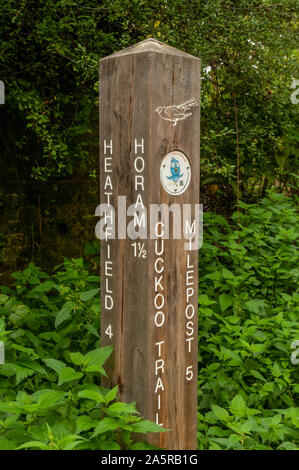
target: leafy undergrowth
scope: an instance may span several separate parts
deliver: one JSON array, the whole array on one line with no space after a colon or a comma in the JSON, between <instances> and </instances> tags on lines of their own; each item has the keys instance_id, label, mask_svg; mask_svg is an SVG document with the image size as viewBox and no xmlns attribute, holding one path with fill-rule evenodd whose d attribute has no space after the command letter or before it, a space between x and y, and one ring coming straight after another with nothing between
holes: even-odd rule
<instances>
[{"instance_id":1,"label":"leafy undergrowth","mask_svg":"<svg viewBox=\"0 0 299 470\"><path fill-rule=\"evenodd\" d=\"M291 363L292 342L299 339L298 246L298 216L294 202L280 194L271 193L257 205L242 204L238 232L220 215L205 214L204 244L199 254L199 411L198 415L199 431L199 449L299 449L298 371L299 365Z\"/></svg>"},{"instance_id":2,"label":"leafy undergrowth","mask_svg":"<svg viewBox=\"0 0 299 470\"><path fill-rule=\"evenodd\" d=\"M299 339L298 322L298 249L296 242L298 235L298 217L294 203L283 195L271 193L257 205L242 205L238 232L235 224L231 225L221 216L209 213L205 215L204 244L199 253L199 330L198 449L299 449L298 371L299 365L291 362L292 342ZM1 286L0 303L0 339L6 343L6 364L0 366L0 449L145 449L151 447L145 442L133 443L132 432L144 433L161 431L160 427L139 417L134 405L117 402L117 389L107 390L100 386L100 375L105 373L103 366L111 352L110 348L100 348L99 337L99 278L89 273L82 259L67 260L50 276L31 263L23 272L14 273L15 289Z\"/></svg>"},{"instance_id":3,"label":"leafy undergrowth","mask_svg":"<svg viewBox=\"0 0 299 470\"><path fill-rule=\"evenodd\" d=\"M113 350L109 347L100 348L99 339L99 278L88 273L81 258L65 262L51 278L32 263L21 273L13 273L17 287L13 290L2 286L0 297L0 340L5 342L6 363L0 367L0 449L66 449L146 449L153 448L145 442L133 443L132 432L144 433L162 431L161 427L139 417L134 403L129 404L117 402L117 387L111 390L100 387L100 375L105 374L104 363Z\"/></svg>"}]
</instances>

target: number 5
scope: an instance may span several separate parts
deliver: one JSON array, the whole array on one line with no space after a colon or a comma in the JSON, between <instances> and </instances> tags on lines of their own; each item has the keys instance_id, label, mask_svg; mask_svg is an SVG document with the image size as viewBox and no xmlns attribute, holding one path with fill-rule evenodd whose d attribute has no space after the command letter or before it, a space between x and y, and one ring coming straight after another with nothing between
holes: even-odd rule
<instances>
[{"instance_id":1,"label":"number 5","mask_svg":"<svg viewBox=\"0 0 299 470\"><path fill-rule=\"evenodd\" d=\"M187 381L191 381L193 377L193 375L194 375L192 370L193 366L191 365L187 367L186 370L186 379Z\"/></svg>"}]
</instances>

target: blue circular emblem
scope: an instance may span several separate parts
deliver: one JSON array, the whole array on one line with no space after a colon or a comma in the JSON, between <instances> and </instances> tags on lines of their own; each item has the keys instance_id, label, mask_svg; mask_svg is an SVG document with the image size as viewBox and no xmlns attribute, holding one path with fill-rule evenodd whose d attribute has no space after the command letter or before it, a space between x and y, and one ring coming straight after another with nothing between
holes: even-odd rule
<instances>
[{"instance_id":1,"label":"blue circular emblem","mask_svg":"<svg viewBox=\"0 0 299 470\"><path fill-rule=\"evenodd\" d=\"M172 151L165 156L161 164L160 171L160 176L161 182L166 192L173 195L180 195L186 190L189 185L191 177L191 169L189 161L186 155L179 151Z\"/></svg>"}]
</instances>

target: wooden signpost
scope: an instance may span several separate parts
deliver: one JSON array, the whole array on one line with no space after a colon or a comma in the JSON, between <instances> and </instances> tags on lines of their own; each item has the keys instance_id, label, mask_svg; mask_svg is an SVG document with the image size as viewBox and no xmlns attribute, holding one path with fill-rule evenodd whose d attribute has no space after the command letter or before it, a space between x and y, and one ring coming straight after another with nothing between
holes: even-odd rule
<instances>
[{"instance_id":1,"label":"wooden signpost","mask_svg":"<svg viewBox=\"0 0 299 470\"><path fill-rule=\"evenodd\" d=\"M97 227L101 241L101 340L103 346L113 345L114 352L106 370L109 377L103 381L105 386L119 385L120 399L125 402L135 401L142 416L171 431L148 434L145 438L154 445L166 449L197 449L197 389L198 245L191 248L191 231L197 244L193 218L184 222L183 211L191 206L191 213L199 201L200 135L200 59L152 39L148 39L133 46L100 60L100 166L101 208L95 213L101 217ZM158 218L149 220L158 208ZM167 216L167 210L171 205L172 209Z\"/></svg>"}]
</instances>

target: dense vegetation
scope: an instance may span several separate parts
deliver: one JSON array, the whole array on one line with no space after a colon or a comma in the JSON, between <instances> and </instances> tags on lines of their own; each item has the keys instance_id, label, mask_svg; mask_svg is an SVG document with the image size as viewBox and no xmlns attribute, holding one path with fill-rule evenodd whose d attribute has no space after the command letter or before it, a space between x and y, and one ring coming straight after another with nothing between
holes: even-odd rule
<instances>
[{"instance_id":1,"label":"dense vegetation","mask_svg":"<svg viewBox=\"0 0 299 470\"><path fill-rule=\"evenodd\" d=\"M298 245L297 183L299 128L298 108L290 101L292 80L298 79L298 1L272 2L268 0L76 0L6 0L0 8L0 78L5 84L5 105L0 108L0 158L19 171L20 180L30 181L31 198L39 200L45 189L53 188L53 199L60 179L86 168L92 179L97 178L98 138L98 62L100 58L151 36L202 58L201 193L213 196L212 211L204 214L204 243L199 254L199 330L198 449L299 449L298 364L291 363L292 341L299 340ZM158 428L138 415L134 403L126 404L117 401L117 389L107 390L100 386L100 376L105 373L105 361L111 353L110 348L100 348L100 305L99 301L98 254L96 244L87 246L84 258L67 259L48 274L28 260L27 269L12 274L10 286L0 286L0 341L5 341L6 363L0 366L0 449L129 449L148 448L147 442L133 443L132 433L156 432ZM239 211L232 213L240 196Z\"/></svg>"},{"instance_id":2,"label":"dense vegetation","mask_svg":"<svg viewBox=\"0 0 299 470\"><path fill-rule=\"evenodd\" d=\"M298 247L293 242L298 239L298 215L295 205L285 196L272 192L257 205L241 204L245 212L240 214L239 230L234 230L221 215L206 214L204 246L200 251L199 284L199 349L199 448L264 449L294 449L299 447L299 410L298 406L299 388L299 366L291 364L292 342L299 338Z\"/></svg>"},{"instance_id":3,"label":"dense vegetation","mask_svg":"<svg viewBox=\"0 0 299 470\"><path fill-rule=\"evenodd\" d=\"M115 401L117 394L117 387L111 390L107 390L100 386L100 375L105 373L103 365L113 350L109 347L100 348L99 337L99 277L89 274L82 259L68 260L50 276L42 271L32 263L22 272L13 273L13 277L16 281L14 290L2 287L0 297L1 314L0 319L0 339L5 341L6 363L0 367L0 449L30 448L41 449L120 449L120 446L130 449L138 449L142 444L133 444L131 436L133 432L155 432L161 428L138 417L134 403L128 404Z\"/></svg>"},{"instance_id":4,"label":"dense vegetation","mask_svg":"<svg viewBox=\"0 0 299 470\"><path fill-rule=\"evenodd\" d=\"M298 151L298 114L290 99L292 83L298 72L298 2L294 0L272 3L268 0L173 0L169 1L159 0L39 0L5 1L0 10L0 79L6 83L6 106L2 108L0 131L2 152L12 165L18 165L23 178L27 175L34 179L32 190L40 193L52 176L72 173L80 164L92 170L96 167L98 124L98 61L102 57L151 36L202 58L202 184L227 182L236 187L236 132L238 128L241 189L247 197L264 191L275 184L289 185Z\"/></svg>"},{"instance_id":5,"label":"dense vegetation","mask_svg":"<svg viewBox=\"0 0 299 470\"><path fill-rule=\"evenodd\" d=\"M257 205L242 204L243 211L240 215L239 230L234 230L222 216L210 213L205 215L205 241L200 253L199 315L199 381L198 444L200 449L294 449L299 447L299 410L295 403L298 398L298 366L290 362L291 344L298 336L299 293L297 293L299 252L293 242L298 236L298 216L291 200L281 194L271 193ZM104 362L111 352L109 348L99 349L99 318L98 277L89 273L87 264L81 258L67 261L50 276L32 264L22 272L14 273L15 288L1 287L0 304L0 339L5 341L8 361L0 369L0 448L86 449L148 448L145 443L132 444L132 431L146 432L158 430L154 424L142 420L136 414L134 404L122 404L114 401L117 397L117 388L110 391L102 389L99 384Z\"/></svg>"}]
</instances>

